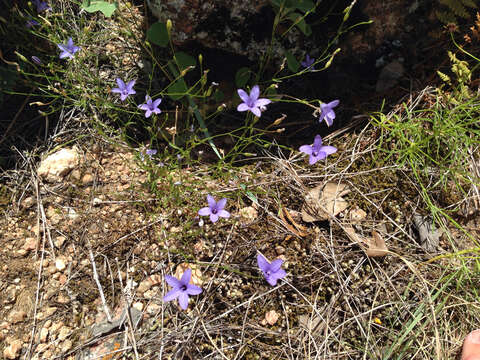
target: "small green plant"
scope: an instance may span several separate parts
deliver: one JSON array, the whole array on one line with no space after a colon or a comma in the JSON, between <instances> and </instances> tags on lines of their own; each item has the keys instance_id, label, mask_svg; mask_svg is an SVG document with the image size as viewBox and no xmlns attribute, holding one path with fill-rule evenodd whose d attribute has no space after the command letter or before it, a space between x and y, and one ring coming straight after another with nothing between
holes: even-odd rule
<instances>
[{"instance_id":1,"label":"small green plant","mask_svg":"<svg viewBox=\"0 0 480 360\"><path fill-rule=\"evenodd\" d=\"M454 81L449 75L437 70L437 73L442 80L453 92L449 95L447 93L447 99L453 103L457 104L461 101L471 98L472 96L469 86L471 81L471 73L468 62L466 61L459 60L455 54L450 51L449 50L448 54L451 64L451 70L455 77ZM445 86L443 86L438 90L444 94L446 94L440 90Z\"/></svg>"}]
</instances>

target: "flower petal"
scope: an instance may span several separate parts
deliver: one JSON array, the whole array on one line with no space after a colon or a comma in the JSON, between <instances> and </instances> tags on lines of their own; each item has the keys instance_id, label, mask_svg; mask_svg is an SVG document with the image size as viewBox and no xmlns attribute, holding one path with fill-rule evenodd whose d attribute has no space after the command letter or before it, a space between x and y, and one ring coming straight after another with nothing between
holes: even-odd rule
<instances>
[{"instance_id":1,"label":"flower petal","mask_svg":"<svg viewBox=\"0 0 480 360\"><path fill-rule=\"evenodd\" d=\"M256 99L255 106L260 107L265 106L271 103L271 100L270 100L266 98L261 98L257 100Z\"/></svg>"},{"instance_id":2,"label":"flower petal","mask_svg":"<svg viewBox=\"0 0 480 360\"><path fill-rule=\"evenodd\" d=\"M175 299L182 293L180 289L178 288L174 288L166 294L163 299L164 303L165 302L171 301Z\"/></svg>"},{"instance_id":3,"label":"flower petal","mask_svg":"<svg viewBox=\"0 0 480 360\"><path fill-rule=\"evenodd\" d=\"M327 114L324 119L325 119L325 121L327 125L327 126L331 126L333 124L333 120L335 117L334 115L333 117L328 114Z\"/></svg>"},{"instance_id":4,"label":"flower petal","mask_svg":"<svg viewBox=\"0 0 480 360\"><path fill-rule=\"evenodd\" d=\"M231 214L227 211L222 209L221 211L220 209L217 213L218 216L221 217L225 218L229 218Z\"/></svg>"},{"instance_id":5,"label":"flower petal","mask_svg":"<svg viewBox=\"0 0 480 360\"><path fill-rule=\"evenodd\" d=\"M217 220L218 222L219 216L216 214L211 213L210 216L210 220L213 222L211 223L215 223Z\"/></svg>"},{"instance_id":6,"label":"flower petal","mask_svg":"<svg viewBox=\"0 0 480 360\"><path fill-rule=\"evenodd\" d=\"M125 90L125 85L124 81L119 78L117 78L116 81L119 89L123 90L124 88Z\"/></svg>"},{"instance_id":7,"label":"flower petal","mask_svg":"<svg viewBox=\"0 0 480 360\"><path fill-rule=\"evenodd\" d=\"M226 204L227 200L226 198L223 198L219 200L216 204L217 210L221 210L224 209L224 208Z\"/></svg>"},{"instance_id":8,"label":"flower petal","mask_svg":"<svg viewBox=\"0 0 480 360\"><path fill-rule=\"evenodd\" d=\"M312 149L316 149L318 151L322 145L322 139L320 135L316 135L314 139L314 143L313 144Z\"/></svg>"},{"instance_id":9,"label":"flower petal","mask_svg":"<svg viewBox=\"0 0 480 360\"><path fill-rule=\"evenodd\" d=\"M148 111L149 109L148 105L146 104L140 104L142 105L138 105L138 108L142 110Z\"/></svg>"},{"instance_id":10,"label":"flower petal","mask_svg":"<svg viewBox=\"0 0 480 360\"><path fill-rule=\"evenodd\" d=\"M186 286L190 282L192 271L190 268L187 268L183 274L180 280L180 282L181 284Z\"/></svg>"},{"instance_id":11,"label":"flower petal","mask_svg":"<svg viewBox=\"0 0 480 360\"><path fill-rule=\"evenodd\" d=\"M270 276L266 277L267 282L272 286L276 286L278 279L271 274Z\"/></svg>"},{"instance_id":12,"label":"flower petal","mask_svg":"<svg viewBox=\"0 0 480 360\"><path fill-rule=\"evenodd\" d=\"M149 118L151 116L152 112L150 109L148 109L145 114L145 118Z\"/></svg>"},{"instance_id":13,"label":"flower petal","mask_svg":"<svg viewBox=\"0 0 480 360\"><path fill-rule=\"evenodd\" d=\"M261 117L261 112L259 108L257 107L252 107L250 110L255 116L260 117Z\"/></svg>"},{"instance_id":14,"label":"flower petal","mask_svg":"<svg viewBox=\"0 0 480 360\"><path fill-rule=\"evenodd\" d=\"M312 146L308 145L302 145L301 147L300 145L299 151L306 154L311 155L313 151L313 150Z\"/></svg>"},{"instance_id":15,"label":"flower petal","mask_svg":"<svg viewBox=\"0 0 480 360\"><path fill-rule=\"evenodd\" d=\"M135 84L136 80L131 80L131 82L130 80L126 86L129 91L131 91L133 87Z\"/></svg>"},{"instance_id":16,"label":"flower petal","mask_svg":"<svg viewBox=\"0 0 480 360\"><path fill-rule=\"evenodd\" d=\"M247 93L242 89L238 89L237 92L239 96L243 102L247 103L250 99Z\"/></svg>"},{"instance_id":17,"label":"flower petal","mask_svg":"<svg viewBox=\"0 0 480 360\"><path fill-rule=\"evenodd\" d=\"M207 196L207 202L210 208L211 209L212 209L216 208L217 204L214 198L209 193Z\"/></svg>"},{"instance_id":18,"label":"flower petal","mask_svg":"<svg viewBox=\"0 0 480 360\"><path fill-rule=\"evenodd\" d=\"M189 284L187 285L187 289L186 291L188 295L197 295L201 293L202 293L202 289L195 285Z\"/></svg>"},{"instance_id":19,"label":"flower petal","mask_svg":"<svg viewBox=\"0 0 480 360\"><path fill-rule=\"evenodd\" d=\"M72 48L74 46L73 39L70 37L67 42L67 46L68 48Z\"/></svg>"},{"instance_id":20,"label":"flower petal","mask_svg":"<svg viewBox=\"0 0 480 360\"><path fill-rule=\"evenodd\" d=\"M316 156L310 155L309 162L310 166L311 165L315 164L318 160L320 160L318 156Z\"/></svg>"},{"instance_id":21,"label":"flower petal","mask_svg":"<svg viewBox=\"0 0 480 360\"><path fill-rule=\"evenodd\" d=\"M180 307L184 310L186 310L188 306L188 302L189 298L187 293L185 292L181 292L178 298L178 300Z\"/></svg>"},{"instance_id":22,"label":"flower petal","mask_svg":"<svg viewBox=\"0 0 480 360\"><path fill-rule=\"evenodd\" d=\"M330 109L337 106L339 104L339 100L334 100L329 103L327 105Z\"/></svg>"},{"instance_id":23,"label":"flower petal","mask_svg":"<svg viewBox=\"0 0 480 360\"><path fill-rule=\"evenodd\" d=\"M337 152L337 148L336 148L332 146L322 146L320 149L320 151L325 153L327 155L333 154L333 153Z\"/></svg>"},{"instance_id":24,"label":"flower petal","mask_svg":"<svg viewBox=\"0 0 480 360\"><path fill-rule=\"evenodd\" d=\"M250 108L246 103L242 103L238 105L237 110L237 111L241 112L249 110Z\"/></svg>"},{"instance_id":25,"label":"flower petal","mask_svg":"<svg viewBox=\"0 0 480 360\"><path fill-rule=\"evenodd\" d=\"M271 278L275 279L275 283L276 283L278 279L284 278L286 275L286 271L282 269L279 269L279 270L271 274Z\"/></svg>"},{"instance_id":26,"label":"flower petal","mask_svg":"<svg viewBox=\"0 0 480 360\"><path fill-rule=\"evenodd\" d=\"M284 261L285 260L279 259L273 260L270 266L270 270L273 272L277 272L280 268Z\"/></svg>"},{"instance_id":27,"label":"flower petal","mask_svg":"<svg viewBox=\"0 0 480 360\"><path fill-rule=\"evenodd\" d=\"M180 283L178 279L174 277L169 275L165 275L165 281L172 287L179 287L180 285Z\"/></svg>"},{"instance_id":28,"label":"flower petal","mask_svg":"<svg viewBox=\"0 0 480 360\"><path fill-rule=\"evenodd\" d=\"M153 103L153 107L156 108L159 106L162 101L162 99L160 98L158 99L156 99Z\"/></svg>"},{"instance_id":29,"label":"flower petal","mask_svg":"<svg viewBox=\"0 0 480 360\"><path fill-rule=\"evenodd\" d=\"M122 90L119 88L114 88L110 90L112 91L110 92L115 93L122 93Z\"/></svg>"},{"instance_id":30,"label":"flower petal","mask_svg":"<svg viewBox=\"0 0 480 360\"><path fill-rule=\"evenodd\" d=\"M205 208L201 208L198 212L198 215L203 216L205 216L210 215L211 211L210 207L203 207Z\"/></svg>"},{"instance_id":31,"label":"flower petal","mask_svg":"<svg viewBox=\"0 0 480 360\"><path fill-rule=\"evenodd\" d=\"M270 268L270 264L266 258L261 254L257 254L257 262L258 266L262 272L265 272L269 270Z\"/></svg>"},{"instance_id":32,"label":"flower petal","mask_svg":"<svg viewBox=\"0 0 480 360\"><path fill-rule=\"evenodd\" d=\"M258 100L260 92L259 87L258 85L253 86L253 87L250 92L250 96L249 96L253 103L254 102Z\"/></svg>"}]
</instances>

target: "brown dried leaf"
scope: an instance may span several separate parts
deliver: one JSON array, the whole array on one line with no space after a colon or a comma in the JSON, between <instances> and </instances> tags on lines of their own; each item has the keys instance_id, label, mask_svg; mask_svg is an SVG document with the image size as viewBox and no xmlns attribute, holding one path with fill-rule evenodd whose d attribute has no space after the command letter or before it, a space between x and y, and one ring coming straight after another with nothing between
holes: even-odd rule
<instances>
[{"instance_id":1,"label":"brown dried leaf","mask_svg":"<svg viewBox=\"0 0 480 360\"><path fill-rule=\"evenodd\" d=\"M305 201L302 207L302 219L306 222L310 222L326 220L337 215L349 206L348 202L344 199L342 197L350 192L346 184L330 182L323 186L321 185L311 189L305 197Z\"/></svg>"},{"instance_id":2,"label":"brown dried leaf","mask_svg":"<svg viewBox=\"0 0 480 360\"><path fill-rule=\"evenodd\" d=\"M368 238L357 234L352 227L345 227L344 230L348 236L352 241L356 243L363 248L366 252L367 256L372 257L382 257L388 255L388 249L383 238L382 238L378 232L372 230L372 237Z\"/></svg>"}]
</instances>

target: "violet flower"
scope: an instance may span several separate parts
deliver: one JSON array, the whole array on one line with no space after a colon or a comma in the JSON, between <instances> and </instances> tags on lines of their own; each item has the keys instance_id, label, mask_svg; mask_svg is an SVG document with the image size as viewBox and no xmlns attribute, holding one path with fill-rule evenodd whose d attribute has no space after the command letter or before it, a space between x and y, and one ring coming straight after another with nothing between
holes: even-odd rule
<instances>
[{"instance_id":1,"label":"violet flower","mask_svg":"<svg viewBox=\"0 0 480 360\"><path fill-rule=\"evenodd\" d=\"M163 301L166 302L171 301L177 298L180 306L183 310L187 310L189 299L189 295L197 295L201 293L202 289L195 285L189 283L190 281L192 272L189 267L183 274L180 280L179 280L172 276L168 275L164 276L166 281L173 289L171 290L164 296Z\"/></svg>"},{"instance_id":2,"label":"violet flower","mask_svg":"<svg viewBox=\"0 0 480 360\"><path fill-rule=\"evenodd\" d=\"M309 164L313 164L320 160L325 158L329 155L334 153L338 150L332 146L322 146L322 140L320 135L316 135L313 145L302 145L298 150L304 153L310 155L309 160Z\"/></svg>"},{"instance_id":3,"label":"violet flower","mask_svg":"<svg viewBox=\"0 0 480 360\"><path fill-rule=\"evenodd\" d=\"M309 67L312 71L314 68L312 66L315 61L315 59L310 57L309 54L306 54L305 60L301 62L301 64L303 67L308 69Z\"/></svg>"},{"instance_id":4,"label":"violet flower","mask_svg":"<svg viewBox=\"0 0 480 360\"><path fill-rule=\"evenodd\" d=\"M226 198L223 198L217 202L215 200L211 195L207 195L208 207L201 208L197 213L201 216L210 216L210 220L214 223L221 217L228 218L230 217L230 213L224 210L227 200Z\"/></svg>"},{"instance_id":5,"label":"violet flower","mask_svg":"<svg viewBox=\"0 0 480 360\"><path fill-rule=\"evenodd\" d=\"M157 155L157 149L148 149L147 148L146 153L151 159L156 153Z\"/></svg>"},{"instance_id":6,"label":"violet flower","mask_svg":"<svg viewBox=\"0 0 480 360\"><path fill-rule=\"evenodd\" d=\"M67 57L73 59L76 52L80 50L80 47L74 45L72 38L70 37L68 40L67 44L57 44L57 45L62 51L62 53L58 56L62 59Z\"/></svg>"},{"instance_id":7,"label":"violet flower","mask_svg":"<svg viewBox=\"0 0 480 360\"><path fill-rule=\"evenodd\" d=\"M33 0L33 2L36 6L37 8L37 12L42 12L47 10L51 10L51 8L48 4L47 2L38 0Z\"/></svg>"},{"instance_id":8,"label":"violet flower","mask_svg":"<svg viewBox=\"0 0 480 360\"><path fill-rule=\"evenodd\" d=\"M150 117L152 113L159 114L161 113L161 111L158 107L162 100L161 98L157 99L153 101L151 97L147 94L145 98L146 103L139 105L138 104L138 108L146 111L145 113L145 117L148 118Z\"/></svg>"},{"instance_id":9,"label":"violet flower","mask_svg":"<svg viewBox=\"0 0 480 360\"><path fill-rule=\"evenodd\" d=\"M244 103L238 104L237 111L241 112L249 110L256 116L259 117L261 116L261 111L265 110L265 106L271 103L270 99L262 98L259 99L260 90L258 85L254 85L249 95L242 89L237 90L238 94Z\"/></svg>"},{"instance_id":10,"label":"violet flower","mask_svg":"<svg viewBox=\"0 0 480 360\"><path fill-rule=\"evenodd\" d=\"M124 101L129 95L136 94L136 91L132 89L134 85L136 80L132 80L127 83L129 84L125 84L125 82L119 78L116 79L116 80L118 87L119 88L114 88L110 91L112 92L121 94L120 101Z\"/></svg>"},{"instance_id":11,"label":"violet flower","mask_svg":"<svg viewBox=\"0 0 480 360\"><path fill-rule=\"evenodd\" d=\"M336 116L334 111L333 108L337 106L339 104L339 100L335 100L328 103L323 103L320 105L321 109L321 113L319 119L320 122L325 119L327 126L331 126Z\"/></svg>"},{"instance_id":12,"label":"violet flower","mask_svg":"<svg viewBox=\"0 0 480 360\"><path fill-rule=\"evenodd\" d=\"M28 28L33 28L31 27L36 26L40 25L39 22L34 19L29 19L28 21L27 19L25 26Z\"/></svg>"},{"instance_id":13,"label":"violet flower","mask_svg":"<svg viewBox=\"0 0 480 360\"><path fill-rule=\"evenodd\" d=\"M257 256L257 263L265 278L268 283L272 286L276 286L278 280L286 276L286 271L280 268L283 263L283 259L276 259L270 263L263 255L259 254Z\"/></svg>"}]
</instances>

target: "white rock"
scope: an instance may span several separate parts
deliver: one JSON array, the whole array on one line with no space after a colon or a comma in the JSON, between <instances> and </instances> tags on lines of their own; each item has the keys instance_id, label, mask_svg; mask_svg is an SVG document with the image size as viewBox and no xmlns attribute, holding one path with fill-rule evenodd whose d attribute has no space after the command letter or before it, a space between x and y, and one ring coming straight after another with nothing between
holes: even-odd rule
<instances>
[{"instance_id":1,"label":"white rock","mask_svg":"<svg viewBox=\"0 0 480 360\"><path fill-rule=\"evenodd\" d=\"M58 271L62 271L66 268L66 264L65 260L61 258L57 258L55 262L55 266Z\"/></svg>"},{"instance_id":2,"label":"white rock","mask_svg":"<svg viewBox=\"0 0 480 360\"><path fill-rule=\"evenodd\" d=\"M65 175L66 175L79 164L79 154L76 148L74 147L72 148L65 148L58 151L50 155L41 162L39 167L37 171L38 176L44 179L49 182L58 182L62 180Z\"/></svg>"}]
</instances>

